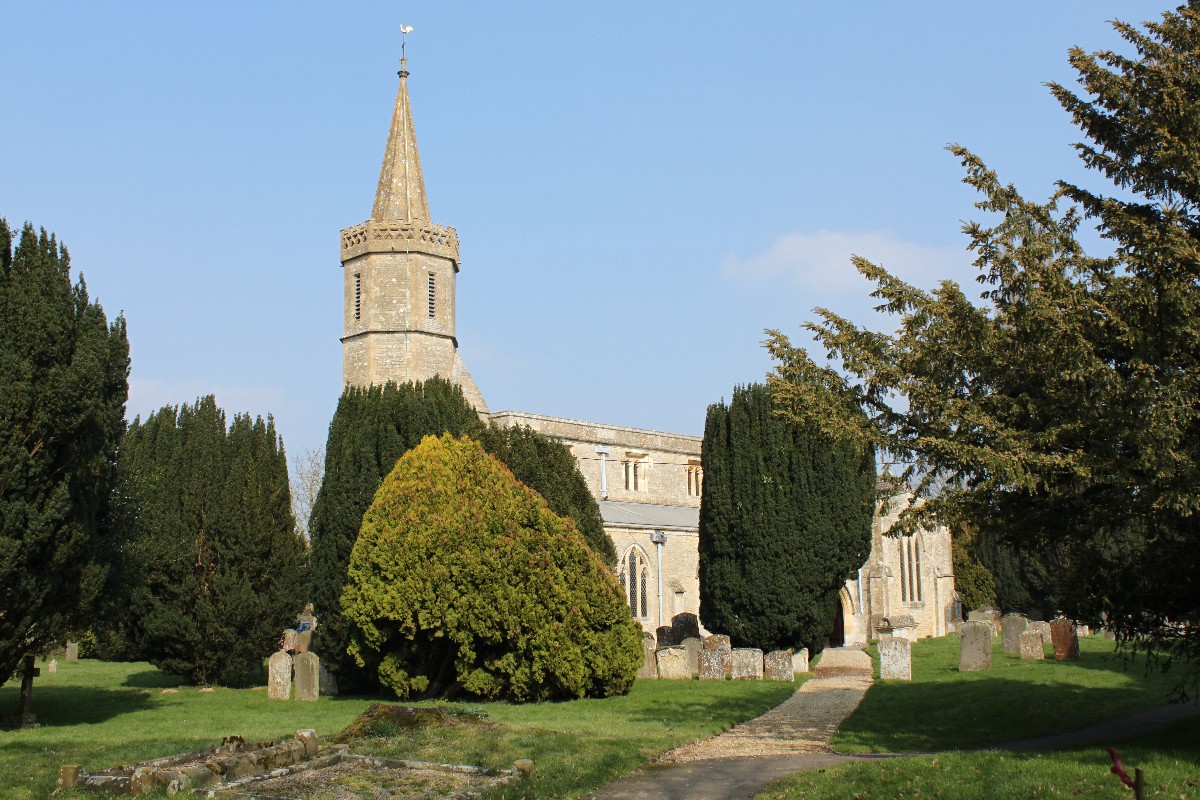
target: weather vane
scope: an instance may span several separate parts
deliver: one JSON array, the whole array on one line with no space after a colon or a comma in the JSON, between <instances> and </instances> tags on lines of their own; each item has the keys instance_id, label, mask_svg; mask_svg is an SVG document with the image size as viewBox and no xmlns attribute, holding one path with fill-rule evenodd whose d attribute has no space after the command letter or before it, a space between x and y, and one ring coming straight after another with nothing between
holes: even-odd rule
<instances>
[{"instance_id":1,"label":"weather vane","mask_svg":"<svg viewBox=\"0 0 1200 800\"><path fill-rule=\"evenodd\" d=\"M413 31L413 27L410 25L401 25L400 29L402 36L402 57L401 59L402 65L406 63L406 54L405 50L406 44L406 36Z\"/></svg>"}]
</instances>

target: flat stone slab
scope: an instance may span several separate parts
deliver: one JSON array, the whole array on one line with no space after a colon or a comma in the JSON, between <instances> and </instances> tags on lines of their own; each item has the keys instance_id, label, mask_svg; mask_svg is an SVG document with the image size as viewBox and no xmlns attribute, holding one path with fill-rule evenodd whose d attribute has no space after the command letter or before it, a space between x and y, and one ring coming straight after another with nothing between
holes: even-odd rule
<instances>
[{"instance_id":1,"label":"flat stone slab","mask_svg":"<svg viewBox=\"0 0 1200 800\"><path fill-rule=\"evenodd\" d=\"M657 666L659 678L663 680L690 680L692 676L686 647L678 646L658 648L656 652Z\"/></svg>"},{"instance_id":2,"label":"flat stone slab","mask_svg":"<svg viewBox=\"0 0 1200 800\"><path fill-rule=\"evenodd\" d=\"M763 676L763 651L756 648L739 648L732 651L732 676L734 680L761 680Z\"/></svg>"},{"instance_id":3,"label":"flat stone slab","mask_svg":"<svg viewBox=\"0 0 1200 800\"><path fill-rule=\"evenodd\" d=\"M878 645L878 650L880 658L880 679L912 681L911 659L911 642L905 638L893 636L880 639Z\"/></svg>"},{"instance_id":4,"label":"flat stone slab","mask_svg":"<svg viewBox=\"0 0 1200 800\"><path fill-rule=\"evenodd\" d=\"M792 650L778 650L767 653L764 657L764 680L794 682L795 678L792 662Z\"/></svg>"}]
</instances>

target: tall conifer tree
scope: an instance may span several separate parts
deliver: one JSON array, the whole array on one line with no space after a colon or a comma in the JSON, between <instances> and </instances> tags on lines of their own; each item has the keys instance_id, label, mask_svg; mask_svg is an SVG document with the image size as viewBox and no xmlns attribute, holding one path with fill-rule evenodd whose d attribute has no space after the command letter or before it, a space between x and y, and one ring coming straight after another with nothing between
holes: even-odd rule
<instances>
[{"instance_id":1,"label":"tall conifer tree","mask_svg":"<svg viewBox=\"0 0 1200 800\"><path fill-rule=\"evenodd\" d=\"M833 626L837 594L846 579L864 563L869 552L876 479L873 450L856 445L836 444L808 436L801 428L778 417L766 386L736 387L730 404L716 403L708 408L702 451L705 478L701 498L699 547L700 569L700 617L707 628L730 635L737 645L763 648L808 647L813 654L822 649Z\"/></svg>"},{"instance_id":2,"label":"tall conifer tree","mask_svg":"<svg viewBox=\"0 0 1200 800\"><path fill-rule=\"evenodd\" d=\"M9 677L24 654L40 652L62 639L96 599L107 573L109 504L116 453L123 431L129 360L125 321L119 316L110 324L99 304L90 301L82 277L72 286L68 254L53 236L25 224L14 252L8 224L0 218L0 683Z\"/></svg>"}]
</instances>

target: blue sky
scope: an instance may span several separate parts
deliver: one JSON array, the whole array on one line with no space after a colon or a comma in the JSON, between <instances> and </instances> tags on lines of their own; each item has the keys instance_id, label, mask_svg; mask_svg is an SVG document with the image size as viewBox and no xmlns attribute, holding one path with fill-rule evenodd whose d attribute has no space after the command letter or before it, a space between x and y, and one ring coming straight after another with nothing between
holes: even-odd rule
<instances>
[{"instance_id":1,"label":"blue sky","mask_svg":"<svg viewBox=\"0 0 1200 800\"><path fill-rule=\"evenodd\" d=\"M1066 50L1121 47L1107 20L1156 18L1167 6L1099 0L998 3L470 3L0 3L5 29L0 71L6 78L6 123L0 127L0 213L16 226L27 220L56 232L109 315L125 312L133 351L129 417L212 392L227 412L273 413L290 454L322 445L341 387L339 230L368 218L394 99L402 22L416 28L409 38L410 90L432 217L459 232L458 331L461 351L490 406L699 435L706 406L771 369L761 344L765 327L796 335L817 305L869 321L869 288L849 267L854 252L928 287L942 277L972 280L961 222L978 216L947 143L965 144L1032 198L1045 198L1059 177L1087 181L1069 146L1078 135L1042 83L1073 83Z\"/></svg>"}]
</instances>

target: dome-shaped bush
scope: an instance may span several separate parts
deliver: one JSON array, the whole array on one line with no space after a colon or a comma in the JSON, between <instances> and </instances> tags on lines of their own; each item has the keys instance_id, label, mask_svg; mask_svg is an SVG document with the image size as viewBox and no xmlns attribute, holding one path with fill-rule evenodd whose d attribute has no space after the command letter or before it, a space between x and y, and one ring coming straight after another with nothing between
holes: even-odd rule
<instances>
[{"instance_id":1,"label":"dome-shaped bush","mask_svg":"<svg viewBox=\"0 0 1200 800\"><path fill-rule=\"evenodd\" d=\"M461 691L483 697L537 700L559 697L604 696L628 690L642 657L641 632L622 599L616 579L584 541L571 522L553 514L540 496L522 484L475 441L447 436L426 438L399 460L378 491L351 554L348 585L342 597L343 611L357 628L349 651L363 666L377 670L380 681L402 698L414 694L450 696Z\"/></svg>"}]
</instances>

